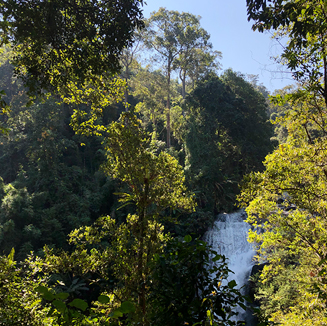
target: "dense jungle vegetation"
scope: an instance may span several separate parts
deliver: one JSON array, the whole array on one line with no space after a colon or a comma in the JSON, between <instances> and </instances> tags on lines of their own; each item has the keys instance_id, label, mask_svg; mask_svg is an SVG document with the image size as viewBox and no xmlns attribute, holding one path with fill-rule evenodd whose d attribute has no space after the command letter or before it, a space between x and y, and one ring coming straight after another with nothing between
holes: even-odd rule
<instances>
[{"instance_id":1,"label":"dense jungle vegetation","mask_svg":"<svg viewBox=\"0 0 327 326\"><path fill-rule=\"evenodd\" d=\"M253 226L248 239L256 244L258 251L258 260L264 263L263 271L258 278L257 298L261 305L261 313L272 322L282 325L325 325L327 320L326 309L326 206L327 201L326 139L327 71L326 50L326 1L279 1L247 0L248 15L254 22L253 28L260 31L275 30L274 37L279 39L285 37L289 40L280 58L281 63L285 64L298 82L297 88L288 88L276 93L271 99L277 110L272 117L275 121L280 144L275 151L267 156L264 162L265 168L263 172L253 172L246 177L240 199L247 206L248 220Z\"/></svg>"},{"instance_id":2,"label":"dense jungle vegetation","mask_svg":"<svg viewBox=\"0 0 327 326\"><path fill-rule=\"evenodd\" d=\"M264 263L263 271L256 276L256 298L263 324L302 325L322 325L326 324L326 156L326 9L324 1L284 0L247 0L248 15L254 22L253 28L261 31L274 29L276 38L287 36L290 40L279 60L293 72L299 86L276 91L271 97L263 85L258 85L256 76L246 76L232 70L220 71L221 53L213 50L209 34L201 26L199 16L159 8L148 20L142 17L142 1L41 1L33 0L28 2L6 1L0 6L0 36L2 47L0 58L1 121L0 150L0 325L242 325L242 321L234 322L235 306L244 307L245 301L233 281L223 283L229 273L228 262L200 240L218 212L235 209L237 200L247 208L248 221L252 226L249 239L257 245L259 263Z\"/></svg>"}]
</instances>

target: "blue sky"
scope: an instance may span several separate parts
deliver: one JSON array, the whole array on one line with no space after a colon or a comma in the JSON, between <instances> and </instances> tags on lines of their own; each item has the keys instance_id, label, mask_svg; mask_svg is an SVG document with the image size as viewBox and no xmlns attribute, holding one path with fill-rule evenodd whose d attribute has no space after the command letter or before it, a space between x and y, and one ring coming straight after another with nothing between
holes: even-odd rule
<instances>
[{"instance_id":1,"label":"blue sky","mask_svg":"<svg viewBox=\"0 0 327 326\"><path fill-rule=\"evenodd\" d=\"M147 4L143 6L145 19L149 17L151 12L156 11L161 7L165 7L168 10L176 10L182 12L189 12L195 15L201 15L201 26L209 32L211 36L210 40L214 47L214 49L222 52L223 57L221 61L223 70L231 68L235 71L245 74L252 74L259 75L259 83L263 83L267 88L271 92L293 83L293 81L289 73L284 74L278 73L282 68L275 64L271 57L278 55L281 50L280 46L273 40L270 39L270 33L265 33L253 32L251 28L252 24L247 21L246 6L246 0L190 0L186 1L178 0L146 0Z\"/></svg>"}]
</instances>

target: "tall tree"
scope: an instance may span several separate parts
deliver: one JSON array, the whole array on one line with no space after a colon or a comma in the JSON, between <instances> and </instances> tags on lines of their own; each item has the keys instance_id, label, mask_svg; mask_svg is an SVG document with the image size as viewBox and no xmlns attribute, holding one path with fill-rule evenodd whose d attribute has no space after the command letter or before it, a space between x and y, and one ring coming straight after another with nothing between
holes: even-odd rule
<instances>
[{"instance_id":1,"label":"tall tree","mask_svg":"<svg viewBox=\"0 0 327 326\"><path fill-rule=\"evenodd\" d=\"M124 91L125 105L125 111L128 111L129 102L128 95L129 97L130 80L132 69L138 67L139 65L137 61L137 56L140 51L142 51L143 46L140 34L136 31L134 34L135 42L133 45L128 47L124 48L120 57L120 60L122 68L122 77L124 78L126 85L126 87Z\"/></svg>"},{"instance_id":2,"label":"tall tree","mask_svg":"<svg viewBox=\"0 0 327 326\"><path fill-rule=\"evenodd\" d=\"M200 52L207 53L212 49L212 45L209 41L210 36L200 25L200 16L196 16L188 13L180 13L181 23L179 27L178 35L179 41L181 45L181 50L180 52L174 61L174 68L179 71L179 76L182 82L182 95L184 99L186 94L185 92L186 79L191 73L195 60L194 56ZM207 59L211 58L212 62L216 59L215 54L211 56L207 56ZM199 59L199 63L204 63L200 61ZM207 62L209 67L209 62Z\"/></svg>"},{"instance_id":3,"label":"tall tree","mask_svg":"<svg viewBox=\"0 0 327 326\"><path fill-rule=\"evenodd\" d=\"M128 191L120 194L122 202L135 204L137 212L135 219L135 229L134 234L137 243L136 260L136 277L139 305L144 318L146 314L146 276L145 269L147 260L152 258L148 256L146 241L149 229L149 221L154 221L158 220L159 214L166 208L175 208L192 209L194 204L191 196L187 194L183 171L177 160L164 152L156 154L156 148L151 145L151 138L149 134L144 131L135 116L131 114L125 113L119 122L112 123L108 130L108 136L106 139L106 148L108 157L108 161L105 167L105 171L113 177L122 181L128 185Z\"/></svg>"},{"instance_id":4,"label":"tall tree","mask_svg":"<svg viewBox=\"0 0 327 326\"><path fill-rule=\"evenodd\" d=\"M171 76L173 71L178 67L182 70L181 77L183 85L183 93L185 96L185 87L186 75L191 54L196 48L202 48L208 45L209 34L204 29L200 27L199 21L199 17L193 15L189 13L180 13L176 11L169 11L161 7L158 11L153 13L147 22L147 31L145 37L145 41L148 47L155 50L164 64L163 63L167 81L166 86L167 96L166 107L167 147L171 146L171 124L170 119L171 97ZM177 58L179 58L179 67L177 64Z\"/></svg>"},{"instance_id":5,"label":"tall tree","mask_svg":"<svg viewBox=\"0 0 327 326\"><path fill-rule=\"evenodd\" d=\"M140 69L137 74L132 80L131 83L133 86L134 90L133 94L140 102L136 105L135 109L143 115L142 119L145 124L151 123L153 131L157 133L158 131L157 124L164 125L165 119L165 115L166 93L165 89L166 79L160 70L152 71L149 70L149 67L145 67L145 69Z\"/></svg>"},{"instance_id":6,"label":"tall tree","mask_svg":"<svg viewBox=\"0 0 327 326\"><path fill-rule=\"evenodd\" d=\"M166 118L167 140L166 138L167 147L170 147L171 143L171 138L170 109L170 93L171 75L173 68L173 63L175 59L181 51L181 45L179 42L176 31L178 31L178 25L180 22L179 13L176 11L169 11L164 8L160 8L158 12L153 13L147 23L147 32L145 41L148 46L156 51L164 62L166 78Z\"/></svg>"},{"instance_id":7,"label":"tall tree","mask_svg":"<svg viewBox=\"0 0 327 326\"><path fill-rule=\"evenodd\" d=\"M218 60L222 57L221 52L212 50L211 43L208 43L206 47L200 48L196 48L192 49L188 58L185 62L184 67L177 64L179 67L179 75L181 80L184 81L183 90L182 94L184 99L186 94L185 90L185 86L187 77L190 79L191 89L194 89L197 81L204 77L212 72L216 73L219 68L220 70L220 64Z\"/></svg>"}]
</instances>

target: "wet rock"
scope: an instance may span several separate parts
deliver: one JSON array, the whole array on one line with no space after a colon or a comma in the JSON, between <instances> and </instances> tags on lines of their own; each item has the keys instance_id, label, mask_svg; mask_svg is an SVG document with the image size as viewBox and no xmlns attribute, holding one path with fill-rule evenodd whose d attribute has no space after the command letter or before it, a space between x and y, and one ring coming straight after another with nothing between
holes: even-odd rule
<instances>
[{"instance_id":1,"label":"wet rock","mask_svg":"<svg viewBox=\"0 0 327 326\"><path fill-rule=\"evenodd\" d=\"M251 277L260 272L263 270L264 266L268 264L269 263L261 263L263 264L255 265L253 266L251 272L250 277L251 275Z\"/></svg>"},{"instance_id":2,"label":"wet rock","mask_svg":"<svg viewBox=\"0 0 327 326\"><path fill-rule=\"evenodd\" d=\"M265 265L269 264L267 263L261 263L263 264L255 265L253 266L251 271L250 278L248 285L248 294L254 305L258 305L260 303L256 302L256 301L254 297L256 290L256 284L253 280L253 278L256 274L261 273Z\"/></svg>"}]
</instances>

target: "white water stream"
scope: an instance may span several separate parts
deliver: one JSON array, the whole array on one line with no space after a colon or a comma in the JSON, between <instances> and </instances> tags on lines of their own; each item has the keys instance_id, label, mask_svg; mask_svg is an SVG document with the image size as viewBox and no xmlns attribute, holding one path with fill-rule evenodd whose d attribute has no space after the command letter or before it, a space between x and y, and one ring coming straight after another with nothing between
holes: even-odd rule
<instances>
[{"instance_id":1,"label":"white water stream","mask_svg":"<svg viewBox=\"0 0 327 326\"><path fill-rule=\"evenodd\" d=\"M234 273L229 275L229 281L234 279L237 283L237 287L240 288L248 282L253 265L254 265L253 258L255 252L251 244L247 240L248 231L251 226L243 221L246 217L246 214L244 210L240 210L230 214L220 214L214 224L213 228L207 231L204 238L207 243L219 254L224 255L228 258L228 266Z\"/></svg>"}]
</instances>

